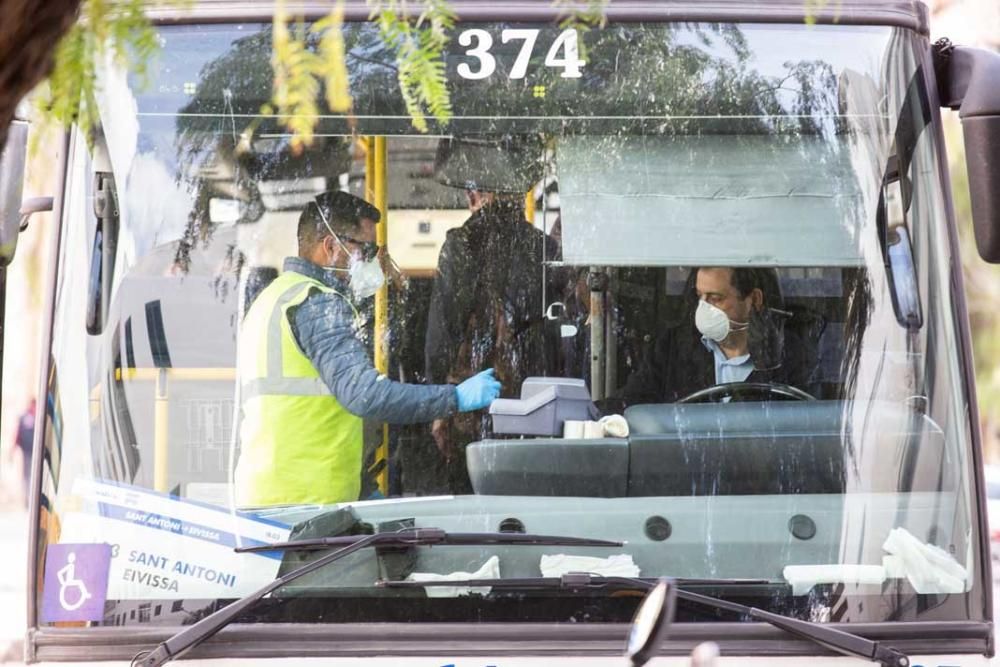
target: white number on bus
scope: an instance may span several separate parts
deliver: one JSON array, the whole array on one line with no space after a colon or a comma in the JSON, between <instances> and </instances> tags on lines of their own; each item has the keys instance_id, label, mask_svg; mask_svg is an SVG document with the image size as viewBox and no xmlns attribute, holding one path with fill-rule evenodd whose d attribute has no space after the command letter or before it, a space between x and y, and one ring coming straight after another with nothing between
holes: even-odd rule
<instances>
[{"instance_id":1,"label":"white number on bus","mask_svg":"<svg viewBox=\"0 0 1000 667\"><path fill-rule=\"evenodd\" d=\"M582 76L581 69L586 62L579 58L578 35L576 29L567 29L562 32L552 45L545 59L545 65L549 67L563 67L562 78L578 78ZM559 56L559 50L563 49L563 55Z\"/></svg>"},{"instance_id":2,"label":"white number on bus","mask_svg":"<svg viewBox=\"0 0 1000 667\"><path fill-rule=\"evenodd\" d=\"M472 47L465 52L466 56L477 59L479 68L475 70L467 63L458 64L457 71L462 78L473 80L485 79L496 71L496 59L490 52L494 40L487 31L480 29L468 29L459 34L459 45L466 47ZM580 78L585 61L579 57L578 32L571 28L560 33L548 50L544 63L545 67L562 68L561 78ZM524 79L538 37L539 29L504 29L501 34L501 41L505 44L511 41L520 40L522 45L508 75L510 79Z\"/></svg>"},{"instance_id":3,"label":"white number on bus","mask_svg":"<svg viewBox=\"0 0 1000 667\"><path fill-rule=\"evenodd\" d=\"M459 36L459 45L468 47L472 45L474 39L477 46L466 51L466 55L479 59L479 70L475 71L466 63L459 64L457 70L460 76L467 79L477 80L486 78L494 73L496 66L496 62L489 50L493 42L492 36L486 31L481 29L472 29L462 32Z\"/></svg>"},{"instance_id":4,"label":"white number on bus","mask_svg":"<svg viewBox=\"0 0 1000 667\"><path fill-rule=\"evenodd\" d=\"M509 74L509 79L521 79L525 77L529 63L539 31L536 29L505 29L502 33L502 43L506 43L512 40L522 40L522 46L519 53Z\"/></svg>"}]
</instances>

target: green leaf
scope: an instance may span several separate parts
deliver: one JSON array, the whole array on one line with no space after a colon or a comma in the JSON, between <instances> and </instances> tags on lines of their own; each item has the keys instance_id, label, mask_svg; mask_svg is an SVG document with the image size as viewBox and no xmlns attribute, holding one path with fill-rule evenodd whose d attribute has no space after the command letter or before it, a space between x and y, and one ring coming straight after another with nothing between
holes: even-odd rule
<instances>
[{"instance_id":1,"label":"green leaf","mask_svg":"<svg viewBox=\"0 0 1000 667\"><path fill-rule=\"evenodd\" d=\"M456 16L446 0L424 0L418 4L421 12L413 19L408 11L410 4L399 0L368 0L372 11L370 17L378 24L383 40L395 53L400 91L414 128L421 132L428 132L427 115L431 115L442 126L446 126L453 116L443 57L443 52L448 42L448 32L453 28Z\"/></svg>"},{"instance_id":2,"label":"green leaf","mask_svg":"<svg viewBox=\"0 0 1000 667\"><path fill-rule=\"evenodd\" d=\"M140 85L147 86L149 69L159 50L157 34L145 12L150 4L183 7L191 4L189 0L150 3L146 0L82 0L78 22L72 27L55 48L53 69L33 100L43 125L66 125L76 122L89 142L92 138L91 131L100 123L96 101L98 91L97 64L110 55L116 64L137 75Z\"/></svg>"}]
</instances>

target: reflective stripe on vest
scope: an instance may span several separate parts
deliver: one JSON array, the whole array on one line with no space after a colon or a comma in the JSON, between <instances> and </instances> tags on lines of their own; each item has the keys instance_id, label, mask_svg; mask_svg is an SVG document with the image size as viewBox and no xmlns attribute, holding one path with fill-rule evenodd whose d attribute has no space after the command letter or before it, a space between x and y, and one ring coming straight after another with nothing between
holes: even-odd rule
<instances>
[{"instance_id":1,"label":"reflective stripe on vest","mask_svg":"<svg viewBox=\"0 0 1000 667\"><path fill-rule=\"evenodd\" d=\"M241 385L241 452L236 471L236 500L240 507L252 507L291 504L326 504L356 500L359 494L362 459L362 420L346 411L333 396L295 340L289 318L289 310L303 303L312 290L338 294L315 279L293 272L285 272L260 293L250 308L241 328L238 366Z\"/></svg>"}]
</instances>

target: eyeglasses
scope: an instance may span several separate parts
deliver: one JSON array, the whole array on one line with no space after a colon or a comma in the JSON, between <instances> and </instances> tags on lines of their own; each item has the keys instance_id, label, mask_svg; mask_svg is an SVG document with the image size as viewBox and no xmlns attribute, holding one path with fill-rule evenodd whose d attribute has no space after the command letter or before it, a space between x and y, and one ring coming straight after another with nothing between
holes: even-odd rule
<instances>
[{"instance_id":1,"label":"eyeglasses","mask_svg":"<svg viewBox=\"0 0 1000 667\"><path fill-rule=\"evenodd\" d=\"M363 241L344 235L338 235L339 238L342 243L351 243L360 249L364 261L369 261L376 257L378 252L378 246L376 242Z\"/></svg>"}]
</instances>

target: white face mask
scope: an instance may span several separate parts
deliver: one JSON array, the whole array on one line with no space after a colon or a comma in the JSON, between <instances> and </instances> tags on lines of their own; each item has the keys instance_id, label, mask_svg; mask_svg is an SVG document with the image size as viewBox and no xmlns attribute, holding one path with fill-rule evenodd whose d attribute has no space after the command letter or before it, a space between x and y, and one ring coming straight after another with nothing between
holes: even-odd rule
<instances>
[{"instance_id":1,"label":"white face mask","mask_svg":"<svg viewBox=\"0 0 1000 667\"><path fill-rule=\"evenodd\" d=\"M377 257L369 261L364 261L352 254L350 261L349 270L350 285L357 299L364 299L375 295L385 282L385 277Z\"/></svg>"},{"instance_id":2,"label":"white face mask","mask_svg":"<svg viewBox=\"0 0 1000 667\"><path fill-rule=\"evenodd\" d=\"M385 282L385 278L379 261L377 257L365 262L359 255L350 252L331 228L321 207L317 207L323 222L330 233L344 251L350 256L348 272L350 285L356 299L365 299L375 295ZM326 269L336 271L343 271L345 270L334 266L326 267Z\"/></svg>"},{"instance_id":3,"label":"white face mask","mask_svg":"<svg viewBox=\"0 0 1000 667\"><path fill-rule=\"evenodd\" d=\"M700 300L695 315L695 324L700 333L714 341L720 343L727 338L732 331L742 330L748 328L748 323L731 322L724 311L704 300Z\"/></svg>"}]
</instances>

